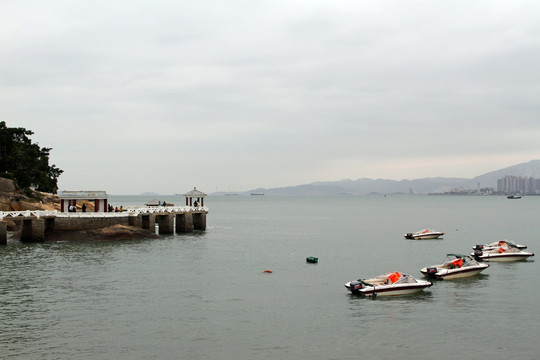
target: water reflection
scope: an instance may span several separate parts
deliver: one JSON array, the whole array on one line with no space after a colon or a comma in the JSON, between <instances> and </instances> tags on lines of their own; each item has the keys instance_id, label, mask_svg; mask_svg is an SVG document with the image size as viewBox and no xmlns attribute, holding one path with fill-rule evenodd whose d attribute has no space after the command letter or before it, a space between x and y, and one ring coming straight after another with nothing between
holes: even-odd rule
<instances>
[{"instance_id":1,"label":"water reflection","mask_svg":"<svg viewBox=\"0 0 540 360\"><path fill-rule=\"evenodd\" d=\"M406 313L412 311L416 306L429 303L434 299L433 295L430 291L426 290L418 293L405 295L367 297L356 294L347 294L348 298L350 317L366 317L366 306L369 311L375 311L369 315L375 317L386 314L390 311L398 311L402 313Z\"/></svg>"}]
</instances>

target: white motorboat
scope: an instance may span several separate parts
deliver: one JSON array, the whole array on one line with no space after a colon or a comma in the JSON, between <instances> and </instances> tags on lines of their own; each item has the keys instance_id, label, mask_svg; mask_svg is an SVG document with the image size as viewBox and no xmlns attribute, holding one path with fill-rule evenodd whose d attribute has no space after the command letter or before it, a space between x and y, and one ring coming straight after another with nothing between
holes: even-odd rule
<instances>
[{"instance_id":1,"label":"white motorboat","mask_svg":"<svg viewBox=\"0 0 540 360\"><path fill-rule=\"evenodd\" d=\"M427 277L442 279L452 279L468 277L476 275L485 269L489 267L489 265L484 263L480 263L471 256L458 254L447 254L447 258L442 264L429 266L419 270Z\"/></svg>"},{"instance_id":2,"label":"white motorboat","mask_svg":"<svg viewBox=\"0 0 540 360\"><path fill-rule=\"evenodd\" d=\"M506 244L492 249L486 250L475 250L471 255L475 257L477 260L490 261L507 262L523 260L535 255L531 252L525 251L520 249L516 247L508 246Z\"/></svg>"},{"instance_id":3,"label":"white motorboat","mask_svg":"<svg viewBox=\"0 0 540 360\"><path fill-rule=\"evenodd\" d=\"M366 296L385 296L410 294L422 291L424 289L432 285L431 281L419 280L410 275L399 272L393 272L391 273L383 274L370 279L360 279L356 281L347 282L345 286L351 293Z\"/></svg>"},{"instance_id":4,"label":"white motorboat","mask_svg":"<svg viewBox=\"0 0 540 360\"><path fill-rule=\"evenodd\" d=\"M403 236L407 239L413 239L417 240L428 239L436 239L440 237L446 233L442 232L436 231L432 229L426 228L413 233L407 233Z\"/></svg>"},{"instance_id":5,"label":"white motorboat","mask_svg":"<svg viewBox=\"0 0 540 360\"><path fill-rule=\"evenodd\" d=\"M508 240L499 240L501 241L494 242L487 244L476 245L473 249L474 250L484 250L482 251L492 250L504 245L508 245L509 247L513 247L517 248L521 250L525 249L528 247L525 245L517 244L512 242Z\"/></svg>"}]
</instances>

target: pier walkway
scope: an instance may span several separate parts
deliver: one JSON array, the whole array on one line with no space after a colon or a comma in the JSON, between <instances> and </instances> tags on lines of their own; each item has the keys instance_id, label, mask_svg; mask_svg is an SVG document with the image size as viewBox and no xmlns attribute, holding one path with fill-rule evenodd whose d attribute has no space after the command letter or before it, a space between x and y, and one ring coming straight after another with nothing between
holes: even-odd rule
<instances>
[{"instance_id":1,"label":"pier walkway","mask_svg":"<svg viewBox=\"0 0 540 360\"><path fill-rule=\"evenodd\" d=\"M32 210L0 212L0 245L7 244L7 220L12 220L21 223L21 241L45 241L48 234L60 231L91 230L120 224L134 226L154 232L157 223L160 234L184 233L206 229L206 216L209 212L207 207L180 206L157 206L152 207L129 208L121 212L65 212L42 210Z\"/></svg>"}]
</instances>

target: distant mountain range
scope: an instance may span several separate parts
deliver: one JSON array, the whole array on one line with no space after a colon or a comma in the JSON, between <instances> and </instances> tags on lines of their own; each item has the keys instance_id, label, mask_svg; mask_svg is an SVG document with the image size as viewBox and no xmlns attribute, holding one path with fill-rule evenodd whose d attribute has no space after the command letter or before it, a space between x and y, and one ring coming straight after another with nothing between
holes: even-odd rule
<instances>
[{"instance_id":1,"label":"distant mountain range","mask_svg":"<svg viewBox=\"0 0 540 360\"><path fill-rule=\"evenodd\" d=\"M302 185L267 189L259 188L244 192L234 193L240 195L247 195L254 193L276 196L325 196L348 195L385 194L418 194L443 193L458 189L469 189L474 190L478 188L497 188L497 180L506 176L514 176L540 178L540 160L532 160L532 161L516 165L484 174L471 179L461 178L426 178L411 180L402 180L372 179L364 178L356 180L347 180L324 182L318 182ZM218 192L211 195L228 195L223 192Z\"/></svg>"}]
</instances>

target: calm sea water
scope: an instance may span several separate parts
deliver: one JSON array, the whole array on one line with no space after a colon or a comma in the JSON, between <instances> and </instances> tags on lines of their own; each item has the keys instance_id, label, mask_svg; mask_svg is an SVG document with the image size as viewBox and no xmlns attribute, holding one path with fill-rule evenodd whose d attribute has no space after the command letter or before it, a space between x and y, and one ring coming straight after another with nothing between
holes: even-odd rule
<instances>
[{"instance_id":1,"label":"calm sea water","mask_svg":"<svg viewBox=\"0 0 540 360\"><path fill-rule=\"evenodd\" d=\"M507 201L504 197L375 196L328 198L260 197L208 197L207 231L184 235L170 235L158 240L147 240L89 243L71 242L27 245L12 240L0 250L0 359L436 359L503 359L507 358L538 359L540 276L536 259L514 263L494 263L479 277L451 281L439 281L422 293L403 297L368 299L350 295L342 285L347 281L397 270L421 277L420 268L440 262L448 252L469 253L473 245L504 239L527 244L533 253L540 249L539 196ZM446 232L443 240L405 241L403 234L428 226ZM151 199L140 197L111 197L112 205L140 205ZM180 197L163 197L158 200L183 204ZM319 264L308 264L304 259L309 256L319 257ZM262 272L271 268L272 274Z\"/></svg>"}]
</instances>

